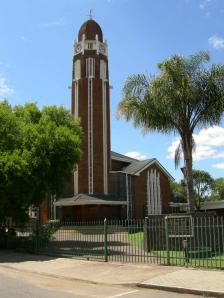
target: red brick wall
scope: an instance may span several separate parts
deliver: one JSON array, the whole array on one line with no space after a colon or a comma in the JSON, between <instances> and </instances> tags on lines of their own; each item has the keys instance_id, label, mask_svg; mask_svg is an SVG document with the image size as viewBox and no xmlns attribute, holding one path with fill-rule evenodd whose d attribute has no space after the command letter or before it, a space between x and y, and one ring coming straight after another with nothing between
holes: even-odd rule
<instances>
[{"instance_id":1,"label":"red brick wall","mask_svg":"<svg viewBox=\"0 0 224 298\"><path fill-rule=\"evenodd\" d=\"M158 172L160 172L160 185L161 189L162 209L162 213L169 213L170 211L169 206L170 190L170 186L168 177L157 167L154 165L141 172L139 176L135 176L134 179L135 196L134 197L134 217L137 218L143 218L146 216L147 200L147 171L153 169L157 169Z\"/></svg>"},{"instance_id":2,"label":"red brick wall","mask_svg":"<svg viewBox=\"0 0 224 298\"><path fill-rule=\"evenodd\" d=\"M134 187L135 191L134 202L134 217L137 218L144 218L146 214L145 212L147 197L147 170L141 173L140 176L134 176Z\"/></svg>"},{"instance_id":3,"label":"red brick wall","mask_svg":"<svg viewBox=\"0 0 224 298\"><path fill-rule=\"evenodd\" d=\"M86 58L91 57L95 58L95 78L93 78L93 149L93 193L104 193L103 172L103 122L102 91L102 81L100 78L100 59L104 60L108 64L106 57L100 54L98 56L95 51L87 51L84 55L80 54L75 56L74 60L81 59L81 75L82 77L79 81L79 109L78 113L80 117L84 135L82 147L83 151L83 155L78 168L79 193L88 193L88 80L86 77ZM107 134L108 176L108 187L109 185L109 172L111 167L110 152L110 110L109 87L109 82L106 83L107 105ZM74 115L75 107L75 84L73 81L72 90L72 112Z\"/></svg>"},{"instance_id":4,"label":"red brick wall","mask_svg":"<svg viewBox=\"0 0 224 298\"><path fill-rule=\"evenodd\" d=\"M87 79L83 79L79 81L79 92L80 96L79 105L79 118L80 116L81 123L83 130L83 137L82 148L83 154L80 162L78 166L78 189L79 193L88 193L88 149L87 151L88 145L87 133L88 131L88 119L87 115L88 100Z\"/></svg>"}]
</instances>

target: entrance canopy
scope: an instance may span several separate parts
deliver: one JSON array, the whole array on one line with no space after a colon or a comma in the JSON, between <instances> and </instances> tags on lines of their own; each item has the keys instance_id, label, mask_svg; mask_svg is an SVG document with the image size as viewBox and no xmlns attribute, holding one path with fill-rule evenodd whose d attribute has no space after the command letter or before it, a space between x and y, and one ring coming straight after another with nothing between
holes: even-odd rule
<instances>
[{"instance_id":1,"label":"entrance canopy","mask_svg":"<svg viewBox=\"0 0 224 298\"><path fill-rule=\"evenodd\" d=\"M120 201L113 197L104 195L103 197L100 195L99 194L100 198L98 197L93 196L85 194L78 194L71 197L63 198L61 198L54 203L55 207L72 206L91 205L111 205L116 206L123 205L127 205L127 202L125 201Z\"/></svg>"}]
</instances>

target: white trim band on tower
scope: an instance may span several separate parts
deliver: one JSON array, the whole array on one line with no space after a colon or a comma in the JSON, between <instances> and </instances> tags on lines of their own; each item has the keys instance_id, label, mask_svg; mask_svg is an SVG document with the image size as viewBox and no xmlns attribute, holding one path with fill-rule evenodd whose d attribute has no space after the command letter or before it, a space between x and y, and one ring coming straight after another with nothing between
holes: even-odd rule
<instances>
[{"instance_id":1,"label":"white trim band on tower","mask_svg":"<svg viewBox=\"0 0 224 298\"><path fill-rule=\"evenodd\" d=\"M107 142L107 95L106 97L107 86L105 81L102 81L102 96L103 122L103 171L104 189L104 194L108 194L108 158L107 153L108 149Z\"/></svg>"},{"instance_id":2,"label":"white trim band on tower","mask_svg":"<svg viewBox=\"0 0 224 298\"><path fill-rule=\"evenodd\" d=\"M75 99L74 116L77 120L79 116L79 111L78 113L79 107L79 85L78 81L75 81ZM74 194L77 193L78 193L78 165L77 168L75 172L74 173Z\"/></svg>"},{"instance_id":3,"label":"white trim band on tower","mask_svg":"<svg viewBox=\"0 0 224 298\"><path fill-rule=\"evenodd\" d=\"M93 82L92 78L88 78L88 184L89 194L93 194Z\"/></svg>"},{"instance_id":4,"label":"white trim band on tower","mask_svg":"<svg viewBox=\"0 0 224 298\"><path fill-rule=\"evenodd\" d=\"M74 115L76 119L78 119L78 115L79 115L78 111L79 107L79 86L78 81L75 81L75 100Z\"/></svg>"},{"instance_id":5,"label":"white trim band on tower","mask_svg":"<svg viewBox=\"0 0 224 298\"><path fill-rule=\"evenodd\" d=\"M102 104L103 124L103 173L104 189L104 193L107 194L108 192L108 154L107 131L107 75L106 77L107 71L107 65L105 61L104 60L100 60L100 78L102 81Z\"/></svg>"}]
</instances>

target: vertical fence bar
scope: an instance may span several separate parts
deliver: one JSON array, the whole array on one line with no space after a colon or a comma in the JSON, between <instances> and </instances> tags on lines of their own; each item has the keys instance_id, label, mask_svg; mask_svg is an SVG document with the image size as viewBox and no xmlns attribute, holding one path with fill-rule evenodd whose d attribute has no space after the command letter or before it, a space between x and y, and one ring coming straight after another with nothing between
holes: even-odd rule
<instances>
[{"instance_id":1,"label":"vertical fence bar","mask_svg":"<svg viewBox=\"0 0 224 298\"><path fill-rule=\"evenodd\" d=\"M216 217L217 224L218 236L218 244L217 242L218 247L219 265L218 267L221 268L221 254L220 250L221 246L220 237L220 225L221 227L220 218L218 217Z\"/></svg>"},{"instance_id":2,"label":"vertical fence bar","mask_svg":"<svg viewBox=\"0 0 224 298\"><path fill-rule=\"evenodd\" d=\"M166 245L167 261L167 265L170 265L170 258L169 243L169 236L168 223L168 219L169 218L165 217L165 233Z\"/></svg>"},{"instance_id":3,"label":"vertical fence bar","mask_svg":"<svg viewBox=\"0 0 224 298\"><path fill-rule=\"evenodd\" d=\"M108 246L107 248L108 243L107 239L108 229L107 220L105 217L104 222L104 259L106 263L108 260Z\"/></svg>"},{"instance_id":4,"label":"vertical fence bar","mask_svg":"<svg viewBox=\"0 0 224 298\"><path fill-rule=\"evenodd\" d=\"M216 228L215 217L213 216L212 224L213 226L213 240L212 238L213 242L212 253L214 249L214 255L215 253L214 258L215 268L217 268L217 263L218 265L217 259L216 244ZM211 260L211 267L213 267L213 263ZM211 255L212 257L212 254Z\"/></svg>"},{"instance_id":5,"label":"vertical fence bar","mask_svg":"<svg viewBox=\"0 0 224 298\"><path fill-rule=\"evenodd\" d=\"M146 251L148 254L149 250L149 220L146 216L143 223L143 245L144 255L144 260L145 258Z\"/></svg>"},{"instance_id":6,"label":"vertical fence bar","mask_svg":"<svg viewBox=\"0 0 224 298\"><path fill-rule=\"evenodd\" d=\"M36 220L36 224L35 229L36 229L35 233L34 244L34 253L38 253L39 241L38 237L39 239L39 222L40 221Z\"/></svg>"},{"instance_id":7,"label":"vertical fence bar","mask_svg":"<svg viewBox=\"0 0 224 298\"><path fill-rule=\"evenodd\" d=\"M222 253L222 256L224 255L224 228L223 217L220 218L221 231L222 239L221 237L222 245L221 249ZM221 257L221 254L220 257L220 261L221 259L222 258L221 268L224 268L224 258Z\"/></svg>"}]
</instances>

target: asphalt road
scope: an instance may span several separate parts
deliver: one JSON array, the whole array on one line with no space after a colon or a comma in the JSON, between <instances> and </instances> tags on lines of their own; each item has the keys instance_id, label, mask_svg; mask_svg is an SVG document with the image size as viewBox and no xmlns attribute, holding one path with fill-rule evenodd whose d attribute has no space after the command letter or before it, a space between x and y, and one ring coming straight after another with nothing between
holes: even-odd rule
<instances>
[{"instance_id":1,"label":"asphalt road","mask_svg":"<svg viewBox=\"0 0 224 298\"><path fill-rule=\"evenodd\" d=\"M0 270L0 297L3 298L85 298L112 298L121 297L128 298L172 298L195 298L200 296L171 293L168 292L128 287L118 286L110 286L91 284L82 282L67 280L45 276L39 274L27 273L1 267Z\"/></svg>"}]
</instances>

